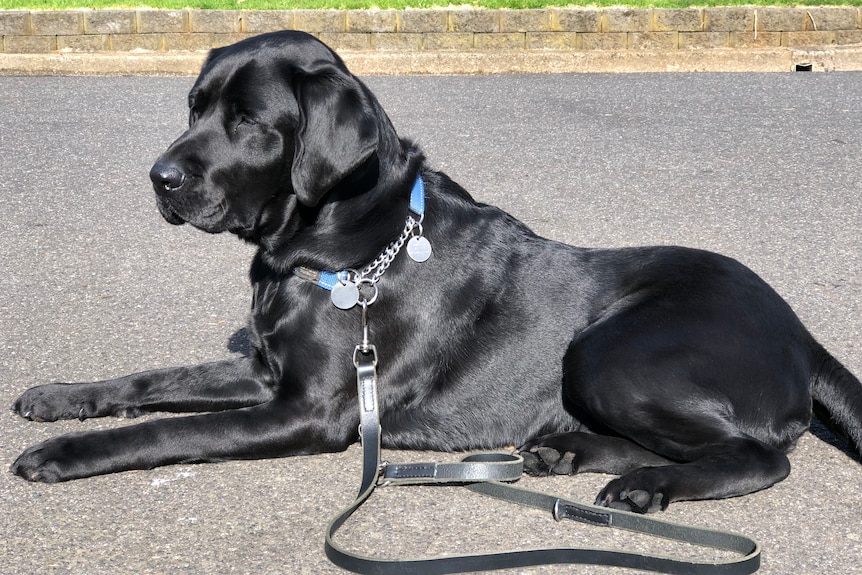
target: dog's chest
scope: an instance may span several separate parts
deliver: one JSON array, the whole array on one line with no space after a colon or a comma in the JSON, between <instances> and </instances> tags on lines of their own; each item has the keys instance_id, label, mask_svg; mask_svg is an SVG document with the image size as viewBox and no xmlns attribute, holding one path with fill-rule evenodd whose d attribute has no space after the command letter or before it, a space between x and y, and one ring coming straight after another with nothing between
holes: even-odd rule
<instances>
[{"instance_id":1,"label":"dog's chest","mask_svg":"<svg viewBox=\"0 0 862 575\"><path fill-rule=\"evenodd\" d=\"M357 326L354 315L335 308L330 301L328 292L292 276L262 278L253 284L253 300L248 325L256 357L263 367L270 372L275 382L281 382L287 379L302 381L323 376L335 379L343 379L350 366L349 355L355 344ZM336 357L336 351L342 349L347 359Z\"/></svg>"}]
</instances>

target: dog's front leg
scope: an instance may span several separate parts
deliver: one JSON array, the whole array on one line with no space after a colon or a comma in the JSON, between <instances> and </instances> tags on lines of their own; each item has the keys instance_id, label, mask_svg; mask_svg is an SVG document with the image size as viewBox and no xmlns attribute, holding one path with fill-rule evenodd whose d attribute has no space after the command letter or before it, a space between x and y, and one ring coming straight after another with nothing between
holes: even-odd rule
<instances>
[{"instance_id":1,"label":"dog's front leg","mask_svg":"<svg viewBox=\"0 0 862 575\"><path fill-rule=\"evenodd\" d=\"M258 406L229 411L148 421L115 429L73 433L50 439L25 450L12 465L11 472L28 480L51 483L129 470L142 470L170 464L223 461L233 459L248 459L340 451L356 440L357 417L350 413L327 413L322 409L311 409L303 403L277 399Z\"/></svg>"},{"instance_id":2,"label":"dog's front leg","mask_svg":"<svg viewBox=\"0 0 862 575\"><path fill-rule=\"evenodd\" d=\"M273 390L263 375L256 372L252 359L241 358L187 367L159 369L110 380L88 383L56 383L38 386L28 390L14 402L13 411L25 418L37 421L52 421L77 418L82 419L109 415L131 417L155 411L190 412L216 411L260 404L273 398Z\"/></svg>"}]
</instances>

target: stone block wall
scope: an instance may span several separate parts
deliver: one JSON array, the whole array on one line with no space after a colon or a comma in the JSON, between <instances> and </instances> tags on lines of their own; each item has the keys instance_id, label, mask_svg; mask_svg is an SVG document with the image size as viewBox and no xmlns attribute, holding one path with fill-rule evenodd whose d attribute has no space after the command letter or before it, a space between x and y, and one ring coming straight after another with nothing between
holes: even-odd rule
<instances>
[{"instance_id":1,"label":"stone block wall","mask_svg":"<svg viewBox=\"0 0 862 575\"><path fill-rule=\"evenodd\" d=\"M284 29L302 30L313 34L337 50L381 52L448 52L639 50L675 51L679 49L808 47L862 44L862 7L721 7L680 9L566 8L523 10L445 9L369 10L289 10L285 11L131 10L0 11L0 53L20 54L62 52L152 52L203 51L261 33Z\"/></svg>"}]
</instances>

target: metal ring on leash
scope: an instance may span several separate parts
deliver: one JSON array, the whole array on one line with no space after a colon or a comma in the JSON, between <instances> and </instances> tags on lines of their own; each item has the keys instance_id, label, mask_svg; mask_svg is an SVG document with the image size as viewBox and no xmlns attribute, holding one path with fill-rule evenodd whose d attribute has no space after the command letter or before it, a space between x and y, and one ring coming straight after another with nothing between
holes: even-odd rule
<instances>
[{"instance_id":1,"label":"metal ring on leash","mask_svg":"<svg viewBox=\"0 0 862 575\"><path fill-rule=\"evenodd\" d=\"M371 305L376 301L379 293L376 283L372 278L366 277L361 277L356 280L356 285L360 293L360 303L364 305ZM364 285L370 286L374 290L370 298L365 297L362 290Z\"/></svg>"}]
</instances>

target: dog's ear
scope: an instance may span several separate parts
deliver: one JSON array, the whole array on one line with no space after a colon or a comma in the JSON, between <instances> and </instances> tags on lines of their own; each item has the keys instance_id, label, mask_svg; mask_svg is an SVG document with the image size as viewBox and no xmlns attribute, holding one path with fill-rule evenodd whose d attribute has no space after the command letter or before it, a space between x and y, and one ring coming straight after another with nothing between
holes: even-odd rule
<instances>
[{"instance_id":1,"label":"dog's ear","mask_svg":"<svg viewBox=\"0 0 862 575\"><path fill-rule=\"evenodd\" d=\"M293 88L299 107L299 123L295 135L295 149L291 175L294 191L300 203L313 207L333 187L356 169L376 151L378 143L378 120L373 103L364 88L356 78L334 64L320 61L311 69L297 71L294 75Z\"/></svg>"}]
</instances>

